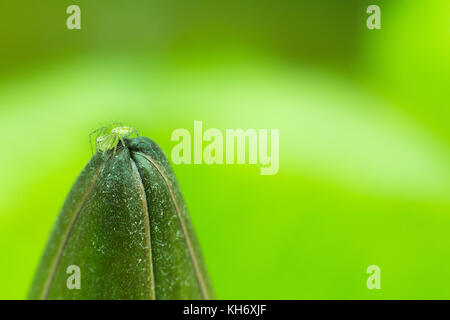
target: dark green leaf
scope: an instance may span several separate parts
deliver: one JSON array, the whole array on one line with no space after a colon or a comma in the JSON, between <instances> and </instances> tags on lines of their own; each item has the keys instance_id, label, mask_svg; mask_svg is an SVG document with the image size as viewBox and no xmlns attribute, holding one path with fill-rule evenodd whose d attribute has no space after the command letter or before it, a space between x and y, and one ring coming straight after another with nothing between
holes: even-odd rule
<instances>
[{"instance_id":1,"label":"dark green leaf","mask_svg":"<svg viewBox=\"0 0 450 320\"><path fill-rule=\"evenodd\" d=\"M151 139L139 137L127 141L127 147L101 154L97 153L86 166L72 188L54 227L36 275L29 297L34 299L212 299L212 292L207 274L179 187L169 163L161 149ZM81 289L68 289L67 282L68 277L67 268L72 265L79 266L81 275Z\"/></svg>"}]
</instances>

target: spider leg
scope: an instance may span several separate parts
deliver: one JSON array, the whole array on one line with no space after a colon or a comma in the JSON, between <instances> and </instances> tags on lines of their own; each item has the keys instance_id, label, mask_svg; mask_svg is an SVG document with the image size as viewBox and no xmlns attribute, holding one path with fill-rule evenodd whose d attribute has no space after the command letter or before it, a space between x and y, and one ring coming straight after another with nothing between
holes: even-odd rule
<instances>
[{"instance_id":1,"label":"spider leg","mask_svg":"<svg viewBox=\"0 0 450 320\"><path fill-rule=\"evenodd\" d=\"M124 139L122 136L119 136L119 138L122 144L122 147L125 148L126 147Z\"/></svg>"},{"instance_id":2,"label":"spider leg","mask_svg":"<svg viewBox=\"0 0 450 320\"><path fill-rule=\"evenodd\" d=\"M92 140L93 139L89 138L90 148L91 151L91 155L92 157L94 153L93 152Z\"/></svg>"},{"instance_id":3,"label":"spider leg","mask_svg":"<svg viewBox=\"0 0 450 320\"><path fill-rule=\"evenodd\" d=\"M97 133L97 135L95 137L95 146L97 150L97 138L103 134L107 128L107 127L104 126L100 128L93 131L89 134L89 139L91 150L91 154L93 154L92 140L92 136Z\"/></svg>"},{"instance_id":4,"label":"spider leg","mask_svg":"<svg viewBox=\"0 0 450 320\"><path fill-rule=\"evenodd\" d=\"M117 148L118 143L119 141L119 137L118 135L114 135L113 139L113 143L112 144L114 147L113 155L115 155Z\"/></svg>"},{"instance_id":5,"label":"spider leg","mask_svg":"<svg viewBox=\"0 0 450 320\"><path fill-rule=\"evenodd\" d=\"M90 137L94 134L101 131L106 129L107 127L104 126L100 128L93 131L89 134Z\"/></svg>"}]
</instances>

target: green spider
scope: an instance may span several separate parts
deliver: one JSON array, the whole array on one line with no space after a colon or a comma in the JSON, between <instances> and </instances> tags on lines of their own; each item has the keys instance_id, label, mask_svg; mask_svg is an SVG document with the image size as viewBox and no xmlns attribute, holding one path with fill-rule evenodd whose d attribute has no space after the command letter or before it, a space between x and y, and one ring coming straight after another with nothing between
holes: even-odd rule
<instances>
[{"instance_id":1,"label":"green spider","mask_svg":"<svg viewBox=\"0 0 450 320\"><path fill-rule=\"evenodd\" d=\"M114 154L118 146L119 142L125 147L125 139L129 138L134 135L139 136L136 129L132 128L133 127L124 126L120 123L113 123L108 126L103 127L98 129L94 131L89 135L91 148L91 152L93 153L92 142L92 135L96 134L95 142L96 150L102 153L104 153L109 150L114 150Z\"/></svg>"}]
</instances>

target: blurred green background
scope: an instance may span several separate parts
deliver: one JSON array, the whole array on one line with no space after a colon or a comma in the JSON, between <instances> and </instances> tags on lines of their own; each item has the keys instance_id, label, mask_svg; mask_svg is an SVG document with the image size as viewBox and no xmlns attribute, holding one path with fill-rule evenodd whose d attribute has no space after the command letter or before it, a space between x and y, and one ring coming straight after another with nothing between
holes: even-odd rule
<instances>
[{"instance_id":1,"label":"blurred green background","mask_svg":"<svg viewBox=\"0 0 450 320\"><path fill-rule=\"evenodd\" d=\"M363 0L283 1L161 1L28 1L3 0L0 4L0 114L2 138L0 164L0 299L25 298L53 223L74 180L90 158L88 133L111 121L119 121L137 128L141 134L155 140L169 156L174 143L169 138L176 128L193 129L193 120L203 120L203 128L280 128L280 169L275 176L261 176L256 165L174 165L218 299L329 299L450 298L450 1L367 1ZM382 30L366 29L366 9L371 3L381 6ZM73 3L81 7L82 30L66 29L66 8ZM381 290L366 289L366 268L373 263L381 268Z\"/></svg>"}]
</instances>

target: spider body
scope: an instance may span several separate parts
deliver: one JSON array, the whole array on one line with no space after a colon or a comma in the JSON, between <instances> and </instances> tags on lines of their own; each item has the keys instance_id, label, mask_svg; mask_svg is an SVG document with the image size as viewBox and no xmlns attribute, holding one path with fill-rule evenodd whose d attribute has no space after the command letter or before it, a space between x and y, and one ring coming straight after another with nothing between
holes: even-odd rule
<instances>
[{"instance_id":1,"label":"spider body","mask_svg":"<svg viewBox=\"0 0 450 320\"><path fill-rule=\"evenodd\" d=\"M109 150L114 150L114 154L118 146L119 142L125 147L125 139L129 138L134 135L138 136L137 130L131 127L124 126L119 123L114 123L106 127L103 127L91 133L90 137L91 145L92 150L92 135L97 133L95 141L96 150L102 153L104 153Z\"/></svg>"}]
</instances>

